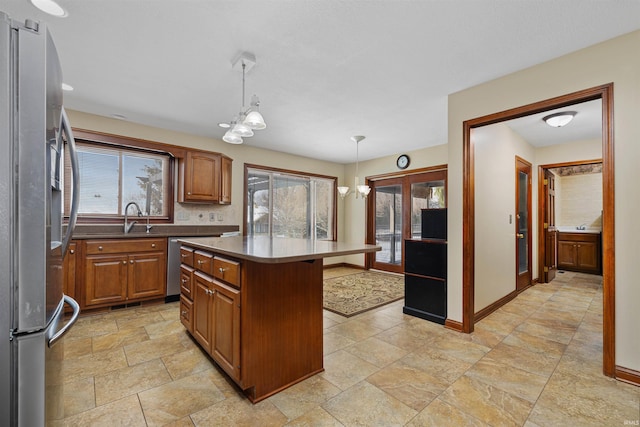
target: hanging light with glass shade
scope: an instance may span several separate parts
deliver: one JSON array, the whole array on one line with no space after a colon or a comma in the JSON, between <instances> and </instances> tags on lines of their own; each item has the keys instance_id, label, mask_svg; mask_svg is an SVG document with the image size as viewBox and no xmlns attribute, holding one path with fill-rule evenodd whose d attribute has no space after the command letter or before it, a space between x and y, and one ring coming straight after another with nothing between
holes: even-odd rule
<instances>
[{"instance_id":1,"label":"hanging light with glass shade","mask_svg":"<svg viewBox=\"0 0 640 427\"><path fill-rule=\"evenodd\" d=\"M357 199L360 195L364 199L370 193L371 189L368 185L360 184L358 175L359 161L359 143L366 137L361 135L351 136L351 140L356 143L356 171L354 181L354 194ZM350 188L347 186L339 186L337 189L340 196L343 200L350 192Z\"/></svg>"}]
</instances>

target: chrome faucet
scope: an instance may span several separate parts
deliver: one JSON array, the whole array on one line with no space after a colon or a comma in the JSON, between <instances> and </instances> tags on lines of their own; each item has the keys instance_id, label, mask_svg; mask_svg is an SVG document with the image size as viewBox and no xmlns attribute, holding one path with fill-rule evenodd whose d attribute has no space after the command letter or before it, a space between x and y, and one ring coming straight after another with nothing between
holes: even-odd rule
<instances>
[{"instance_id":1,"label":"chrome faucet","mask_svg":"<svg viewBox=\"0 0 640 427\"><path fill-rule=\"evenodd\" d=\"M147 212L146 217L146 233L149 234L151 229L152 229L153 225L150 225L150 212Z\"/></svg>"},{"instance_id":2,"label":"chrome faucet","mask_svg":"<svg viewBox=\"0 0 640 427\"><path fill-rule=\"evenodd\" d=\"M142 216L142 213L137 203L132 201L127 204L124 211L124 233L126 234L130 232L135 223L138 223L135 220L130 223L128 223L128 216L127 212L130 206L132 205L136 207L137 211L137 215L138 217Z\"/></svg>"}]
</instances>

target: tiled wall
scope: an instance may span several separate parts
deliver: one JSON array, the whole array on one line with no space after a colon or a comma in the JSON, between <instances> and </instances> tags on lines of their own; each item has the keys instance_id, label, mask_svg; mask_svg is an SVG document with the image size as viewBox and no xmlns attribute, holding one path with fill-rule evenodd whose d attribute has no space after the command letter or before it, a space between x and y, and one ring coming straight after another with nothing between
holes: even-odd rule
<instances>
[{"instance_id":1,"label":"tiled wall","mask_svg":"<svg viewBox=\"0 0 640 427\"><path fill-rule=\"evenodd\" d=\"M556 222L557 226L572 227L580 226L584 224L587 228L592 228L601 229L602 223L602 173L592 173L590 174L578 175L559 177L556 178L556 184L558 188L557 201Z\"/></svg>"}]
</instances>

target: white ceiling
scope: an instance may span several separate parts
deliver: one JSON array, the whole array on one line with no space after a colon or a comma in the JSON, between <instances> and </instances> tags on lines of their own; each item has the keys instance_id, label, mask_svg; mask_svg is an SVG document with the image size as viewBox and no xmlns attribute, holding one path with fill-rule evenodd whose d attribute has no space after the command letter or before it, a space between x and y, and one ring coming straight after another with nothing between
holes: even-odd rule
<instances>
[{"instance_id":1,"label":"white ceiling","mask_svg":"<svg viewBox=\"0 0 640 427\"><path fill-rule=\"evenodd\" d=\"M70 15L65 18L48 17L34 8L27 0L0 0L0 9L19 21L27 17L47 21L57 45L65 78L76 90L65 94L66 107L105 116L124 115L129 121L221 139L224 132L216 123L228 121L239 111L241 100L241 73L231 69L231 60L244 50L254 53L258 62L246 77L247 101L254 92L261 97L261 110L269 127L246 140L244 144L342 163L355 161L355 148L349 137L358 134L368 136L360 145L361 160L447 143L447 95L640 28L640 0L435 0L409 1L396 0L360 1L328 0L58 0Z\"/></svg>"}]
</instances>

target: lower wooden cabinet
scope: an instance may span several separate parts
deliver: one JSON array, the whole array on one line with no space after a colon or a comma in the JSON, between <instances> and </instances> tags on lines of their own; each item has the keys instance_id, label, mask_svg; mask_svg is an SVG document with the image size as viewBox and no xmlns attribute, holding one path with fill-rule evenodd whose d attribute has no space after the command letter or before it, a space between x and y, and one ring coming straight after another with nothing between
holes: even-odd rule
<instances>
[{"instance_id":1,"label":"lower wooden cabinet","mask_svg":"<svg viewBox=\"0 0 640 427\"><path fill-rule=\"evenodd\" d=\"M192 291L193 301L192 305L193 327L191 333L200 344L232 379L240 381L240 291L219 281L208 275L196 270L193 275L193 281L194 285ZM186 297L183 292L182 297Z\"/></svg>"},{"instance_id":2,"label":"lower wooden cabinet","mask_svg":"<svg viewBox=\"0 0 640 427\"><path fill-rule=\"evenodd\" d=\"M601 274L601 246L599 233L574 233L560 232L558 235L558 268L564 270L582 272L586 273Z\"/></svg>"},{"instance_id":3,"label":"lower wooden cabinet","mask_svg":"<svg viewBox=\"0 0 640 427\"><path fill-rule=\"evenodd\" d=\"M88 308L101 307L163 297L166 292L166 239L114 239L112 240L88 240L84 242L85 248L83 283L84 294L80 301L81 308Z\"/></svg>"}]
</instances>

